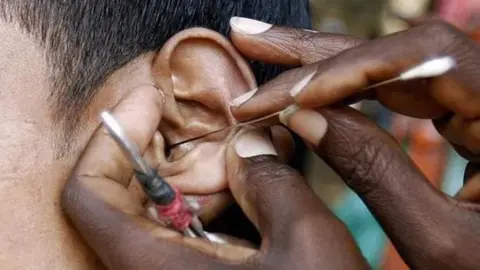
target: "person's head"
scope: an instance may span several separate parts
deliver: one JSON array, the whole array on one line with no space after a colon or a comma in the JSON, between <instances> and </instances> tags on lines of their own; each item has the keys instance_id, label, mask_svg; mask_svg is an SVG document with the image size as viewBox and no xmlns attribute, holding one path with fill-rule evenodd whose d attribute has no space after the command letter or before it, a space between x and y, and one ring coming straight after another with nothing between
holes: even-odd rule
<instances>
[{"instance_id":1,"label":"person's head","mask_svg":"<svg viewBox=\"0 0 480 270\"><path fill-rule=\"evenodd\" d=\"M2 119L0 126L1 144L4 157L0 163L0 173L25 180L19 187L8 191L21 197L27 183L35 190L48 190L55 202L67 174L91 135L99 125L99 112L114 106L128 93L141 84L153 84L166 94L166 108L160 129L168 144L234 121L227 112L229 100L255 86L255 77L260 83L279 74L280 68L253 62L254 77L246 64L227 41L218 36L197 29L172 38L179 31L193 27L206 27L227 36L229 29L229 19L233 16L249 17L275 24L304 28L310 27L308 0L141 0L2 0L0 5L0 112ZM189 145L190 149L180 148L173 152L169 159L178 159L197 145ZM167 173L176 175L180 164L168 164ZM203 144L204 150L218 152L221 145ZM44 203L39 208L51 208L52 199L44 195ZM64 226L58 216L55 222L50 219L41 224ZM4 207L13 207L17 202L2 203ZM35 179L41 172L46 179ZM183 173L179 178L192 177ZM41 222L40 217L29 222Z\"/></svg>"},{"instance_id":2,"label":"person's head","mask_svg":"<svg viewBox=\"0 0 480 270\"><path fill-rule=\"evenodd\" d=\"M17 100L27 95L31 99L35 96L35 111L46 109L52 125L49 127L57 133L54 145L57 154L68 154L76 147L68 144L74 143L85 125L87 110L106 82L115 72L147 53L160 49L165 42L176 33L183 29L200 26L212 29L226 35L228 31L228 21L231 16L239 16L250 17L273 23L305 28L309 26L308 6L307 1L269 0L236 1L226 0L153 0L139 1L111 0L61 1L53 0L16 0L0 2L0 17L3 21L1 62L8 66L3 72L15 73L16 84L24 85L16 95ZM254 64L254 70L260 83L278 72L276 67ZM2 97L11 90L4 76L1 87ZM34 114L37 119L29 119L38 122L42 115ZM125 74L117 80L129 80Z\"/></svg>"}]
</instances>

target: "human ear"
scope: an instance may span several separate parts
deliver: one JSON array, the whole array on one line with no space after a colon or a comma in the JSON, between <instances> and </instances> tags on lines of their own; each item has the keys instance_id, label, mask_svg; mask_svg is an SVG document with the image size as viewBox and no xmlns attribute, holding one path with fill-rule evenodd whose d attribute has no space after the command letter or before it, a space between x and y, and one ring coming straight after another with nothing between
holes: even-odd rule
<instances>
[{"instance_id":1,"label":"human ear","mask_svg":"<svg viewBox=\"0 0 480 270\"><path fill-rule=\"evenodd\" d=\"M166 152L168 145L232 125L237 123L230 111L230 101L256 87L254 76L246 62L224 37L210 30L199 28L194 28L179 33L169 40L156 56L152 66L152 72L157 86L163 91L165 98L165 107L159 129L164 141L159 144L157 153L161 155ZM235 135L235 131L210 136L206 138L175 147L164 156L157 157L159 165L159 172L172 184L186 194L199 195L210 195L220 193L227 189L226 166L227 161L225 153L227 144ZM265 154L275 154L273 147ZM267 141L271 144L267 134L262 139ZM208 199L199 201L208 203ZM219 206L208 205L215 208Z\"/></svg>"}]
</instances>

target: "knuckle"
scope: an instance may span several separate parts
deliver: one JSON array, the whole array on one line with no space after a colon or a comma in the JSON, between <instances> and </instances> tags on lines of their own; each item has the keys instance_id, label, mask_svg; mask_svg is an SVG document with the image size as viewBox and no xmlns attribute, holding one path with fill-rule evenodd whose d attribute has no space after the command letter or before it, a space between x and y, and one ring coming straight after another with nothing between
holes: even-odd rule
<instances>
[{"instance_id":1,"label":"knuckle","mask_svg":"<svg viewBox=\"0 0 480 270\"><path fill-rule=\"evenodd\" d=\"M304 64L311 64L329 58L338 54L346 50L357 46L363 43L361 39L344 37L339 35L328 34L322 33L312 33L302 32L304 33L299 33L296 37L297 42L296 43L295 51L297 55L300 55L303 59Z\"/></svg>"},{"instance_id":2,"label":"knuckle","mask_svg":"<svg viewBox=\"0 0 480 270\"><path fill-rule=\"evenodd\" d=\"M435 36L438 35L447 35L449 36L457 33L457 30L450 24L442 20L436 20L431 22L424 25L423 27L427 28L429 33Z\"/></svg>"},{"instance_id":3,"label":"knuckle","mask_svg":"<svg viewBox=\"0 0 480 270\"><path fill-rule=\"evenodd\" d=\"M457 46L458 42L459 31L452 25L444 21L437 20L419 27L425 29L426 35L430 40L435 41L432 45L436 45L438 49L442 51L449 52Z\"/></svg>"},{"instance_id":4,"label":"knuckle","mask_svg":"<svg viewBox=\"0 0 480 270\"><path fill-rule=\"evenodd\" d=\"M389 165L391 162L391 158L388 152L388 147L378 139L371 136L367 136L360 140L352 157L354 161L352 165L351 170L347 173L346 178L347 184L352 186L361 187L360 191L365 194L375 190L375 183L381 180L389 169Z\"/></svg>"},{"instance_id":5,"label":"knuckle","mask_svg":"<svg viewBox=\"0 0 480 270\"><path fill-rule=\"evenodd\" d=\"M297 29L293 32L294 39L296 42L296 48L295 46L296 51L300 52L301 51L309 51L315 49L315 43L314 41L316 37L316 33L312 33Z\"/></svg>"},{"instance_id":6,"label":"knuckle","mask_svg":"<svg viewBox=\"0 0 480 270\"><path fill-rule=\"evenodd\" d=\"M392 150L391 138L384 134L376 130L376 127L366 126L354 121L348 121L348 117L330 122L330 133L328 143L322 143L322 152L329 162L337 171L347 184L358 192L363 193L368 193L376 189L376 185L385 178L388 174L395 173L392 164L399 161L396 158L397 151Z\"/></svg>"},{"instance_id":7,"label":"knuckle","mask_svg":"<svg viewBox=\"0 0 480 270\"><path fill-rule=\"evenodd\" d=\"M280 186L287 185L291 184L292 180L297 180L301 177L299 173L292 168L285 164L283 164L274 159L270 157L257 157L253 158L249 166L247 175L246 180L250 191L254 191L256 193L275 188L275 189Z\"/></svg>"}]
</instances>

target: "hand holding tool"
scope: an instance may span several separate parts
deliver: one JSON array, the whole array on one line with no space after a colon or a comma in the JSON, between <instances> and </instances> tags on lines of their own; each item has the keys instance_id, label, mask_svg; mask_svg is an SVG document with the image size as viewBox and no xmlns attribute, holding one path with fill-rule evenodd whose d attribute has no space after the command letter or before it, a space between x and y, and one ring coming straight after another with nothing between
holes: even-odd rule
<instances>
[{"instance_id":1,"label":"hand holding tool","mask_svg":"<svg viewBox=\"0 0 480 270\"><path fill-rule=\"evenodd\" d=\"M375 88L399 81L407 81L417 79L422 79L435 77L443 75L452 70L456 64L455 60L451 57L441 57L426 61L405 71L397 77L378 83L368 86L362 90L367 90ZM174 148L183 144L201 139L216 133L227 131L233 129L251 125L262 122L273 117L279 116L284 111L279 111L262 117L217 130L170 145L170 149Z\"/></svg>"},{"instance_id":2,"label":"hand holding tool","mask_svg":"<svg viewBox=\"0 0 480 270\"><path fill-rule=\"evenodd\" d=\"M152 169L141 156L137 146L128 138L123 129L113 116L108 111L101 114L102 121L104 126L120 147L134 169L135 176L141 184L149 199L155 203L157 207L158 217L175 229L183 232L186 236L193 237L201 237L210 239L203 230L201 222L193 212L193 208L185 200L181 193L170 185L158 174L156 170Z\"/></svg>"}]
</instances>

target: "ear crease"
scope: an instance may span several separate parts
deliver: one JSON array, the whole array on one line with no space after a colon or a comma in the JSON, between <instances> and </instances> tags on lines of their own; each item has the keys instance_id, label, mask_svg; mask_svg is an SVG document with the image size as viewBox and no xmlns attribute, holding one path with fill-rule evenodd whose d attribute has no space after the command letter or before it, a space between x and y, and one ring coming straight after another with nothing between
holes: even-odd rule
<instances>
[{"instance_id":1,"label":"ear crease","mask_svg":"<svg viewBox=\"0 0 480 270\"><path fill-rule=\"evenodd\" d=\"M171 63L169 60L175 50L180 43L190 40L203 40L215 43L228 53L236 63L243 76L247 81L249 88L253 89L256 88L256 84L255 77L246 61L242 57L225 37L211 30L204 28L192 28L183 31L171 38L164 46L159 53L154 61L154 74L161 77L157 81L162 80L161 84L170 81L170 84L165 85L170 89L172 88L171 75Z\"/></svg>"},{"instance_id":2,"label":"ear crease","mask_svg":"<svg viewBox=\"0 0 480 270\"><path fill-rule=\"evenodd\" d=\"M164 117L176 127L186 126L185 118L189 118L189 113L185 112L185 108L196 107L195 112L202 111L203 115L208 115L221 113L224 120L227 119L229 123L234 121L229 108L229 102L233 99L252 89L256 88L255 78L247 63L229 42L226 38L217 33L207 29L199 28L193 28L179 33L170 39L158 54L153 65L153 73L158 86L165 91L167 108Z\"/></svg>"}]
</instances>

